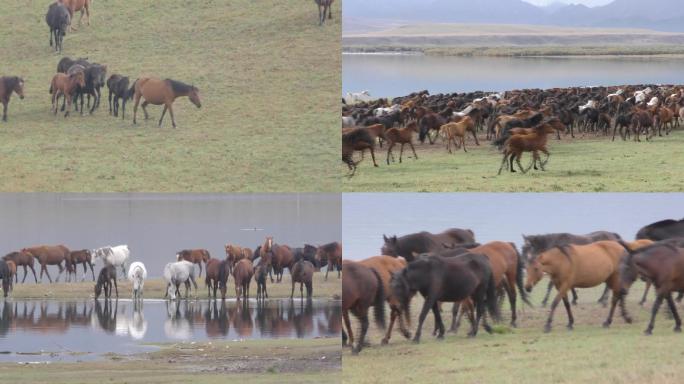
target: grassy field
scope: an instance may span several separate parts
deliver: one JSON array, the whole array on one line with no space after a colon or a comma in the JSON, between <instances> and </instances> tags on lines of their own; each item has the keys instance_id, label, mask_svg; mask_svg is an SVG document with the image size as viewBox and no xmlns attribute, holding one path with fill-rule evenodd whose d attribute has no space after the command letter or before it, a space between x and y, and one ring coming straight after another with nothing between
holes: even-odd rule
<instances>
[{"instance_id":1,"label":"grassy field","mask_svg":"<svg viewBox=\"0 0 684 384\"><path fill-rule=\"evenodd\" d=\"M156 384L191 382L196 383L225 383L227 379L232 382L267 383L341 383L341 351L338 337L309 340L259 340L239 342L222 341L218 342L167 344L162 345L160 351L130 356L110 355L105 360L94 362L37 364L23 365L12 363L0 364L0 376L4 382L33 384L38 383L95 383L112 382ZM75 368L78 372L78 378L73 377Z\"/></svg>"},{"instance_id":2,"label":"grassy field","mask_svg":"<svg viewBox=\"0 0 684 384\"><path fill-rule=\"evenodd\" d=\"M66 36L62 56L48 46L48 29L44 19L48 1L0 1L0 24L11 34L3 34L0 75L20 75L26 80L24 101L14 95L9 107L9 123L0 123L1 191L95 192L136 191L239 192L337 191L340 180L333 174L339 158L339 107L341 55L339 42L341 34L339 5L334 7L334 20L319 28L314 1L253 2L248 0L191 2L176 0L153 2L142 0L94 2L91 7L91 26L84 25ZM117 73L134 78L145 75L173 78L199 87L203 106L199 110L184 97L173 105L178 128L172 129L168 114L161 129L156 127L162 108L150 105L150 121L143 121L141 113L137 127L132 125L132 104L128 104L126 121L108 116L105 87L104 105L91 116L72 115L68 119L50 114L49 85L61 56L82 57L108 66L108 74Z\"/></svg>"},{"instance_id":3,"label":"grassy field","mask_svg":"<svg viewBox=\"0 0 684 384\"><path fill-rule=\"evenodd\" d=\"M19 299L81 299L94 297L93 288L95 284L91 281L69 283L64 282L49 284L45 283L39 284L15 284L11 297ZM324 273L314 273L313 294L314 298L327 299L339 299L341 295L341 280L337 279L336 273L331 273L327 281L324 280ZM291 291L291 279L289 274L285 274L281 283L273 283L267 282L267 290L270 298L289 298ZM150 279L145 281L144 292L144 297L150 299L159 299L164 297L166 283L161 279ZM198 286L198 293L190 292L190 298L207 298L207 289L204 282L204 277L196 279ZM120 298L131 298L131 282L120 280L118 284ZM227 298L235 298L234 281L231 276L228 282ZM250 289L250 297L256 298L256 283L252 282ZM295 287L295 297L299 298L299 283ZM24 272L20 272L22 279ZM185 289L181 288L181 294Z\"/></svg>"},{"instance_id":4,"label":"grassy field","mask_svg":"<svg viewBox=\"0 0 684 384\"><path fill-rule=\"evenodd\" d=\"M519 329L506 327L507 321L495 327L495 333L490 335L482 331L473 339L464 336L469 326L466 320L457 334L448 334L443 342L432 338L433 316L429 314L423 328L423 336L419 345L415 345L395 332L388 346L378 346L383 334L372 324L369 329L371 347L363 350L359 356L352 356L348 347L343 353L343 381L358 383L382 383L401 382L442 383L446 380L461 383L587 383L595 384L612 383L679 383L684 374L682 336L672 331L674 323L661 308L652 337L643 336L642 332L646 327L653 298L652 292L645 307L639 307L637 303L643 291L643 284L633 287L628 298L627 307L636 322L628 325L617 315L610 330L600 327L609 310L596 303L604 287L579 290L579 304L573 308L576 329L569 331L565 328L567 318L563 304L558 306L554 319L554 329L548 334L541 332L549 310L537 305L533 308L526 307L518 319ZM412 333L417 325L417 317L423 301L417 297L412 304ZM533 292L532 303L540 303L547 283L545 279ZM450 305L443 305L443 312L447 327L451 324ZM507 320L510 313L507 306L501 310Z\"/></svg>"},{"instance_id":5,"label":"grassy field","mask_svg":"<svg viewBox=\"0 0 684 384\"><path fill-rule=\"evenodd\" d=\"M398 163L398 148L393 149L397 162L387 166L385 162L386 150L377 148L376 155L380 167L374 169L368 153L352 179L344 178L343 191L422 191L427 192L466 191L515 192L545 192L549 191L584 192L624 191L635 192L667 192L684 190L684 182L679 164L684 163L684 132L680 129L669 136L639 143L617 140L611 143L609 138L589 136L573 140L564 137L560 142L549 138L549 149L551 156L544 172L531 170L527 174L504 172L497 174L503 156L481 137L481 145L477 148L471 138L467 144L468 154L461 150L449 155L440 139L435 145L415 145L419 159L406 158L411 149L405 146L404 163ZM527 153L522 160L524 166L528 165L531 158ZM346 165L342 164L339 172L347 173Z\"/></svg>"}]
</instances>

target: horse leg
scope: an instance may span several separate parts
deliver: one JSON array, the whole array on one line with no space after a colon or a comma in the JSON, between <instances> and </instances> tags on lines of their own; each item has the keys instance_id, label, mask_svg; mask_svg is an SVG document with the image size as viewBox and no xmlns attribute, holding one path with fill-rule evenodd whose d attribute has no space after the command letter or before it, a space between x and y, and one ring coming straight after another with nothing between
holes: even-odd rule
<instances>
[{"instance_id":1,"label":"horse leg","mask_svg":"<svg viewBox=\"0 0 684 384\"><path fill-rule=\"evenodd\" d=\"M618 301L622 302L621 303L621 309L623 312L622 314L624 318L624 302L623 297L619 293L614 290L613 293L609 313L607 318L604 322L602 327L607 328L611 325L614 313L615 308ZM604 296L606 294L605 290L604 292ZM607 291L607 286L606 289Z\"/></svg>"},{"instance_id":2,"label":"horse leg","mask_svg":"<svg viewBox=\"0 0 684 384\"><path fill-rule=\"evenodd\" d=\"M480 145L476 134L475 130L471 131L471 132L475 141L478 146Z\"/></svg>"},{"instance_id":3,"label":"horse leg","mask_svg":"<svg viewBox=\"0 0 684 384\"><path fill-rule=\"evenodd\" d=\"M140 103L140 95L136 93L134 96L134 113L133 122L134 126L136 124L137 112L138 106Z\"/></svg>"},{"instance_id":4,"label":"horse leg","mask_svg":"<svg viewBox=\"0 0 684 384\"><path fill-rule=\"evenodd\" d=\"M460 306L460 302L455 302L452 307L452 322L450 327L450 331L456 333L460 324L460 317L462 316L463 312L461 310L459 314Z\"/></svg>"},{"instance_id":5,"label":"horse leg","mask_svg":"<svg viewBox=\"0 0 684 384\"><path fill-rule=\"evenodd\" d=\"M25 265L23 265L24 275L23 280L22 278L22 283L24 283L27 276L27 266ZM18 272L17 274L17 283L18 281ZM35 273L34 271L34 275L35 277Z\"/></svg>"},{"instance_id":6,"label":"horse leg","mask_svg":"<svg viewBox=\"0 0 684 384\"><path fill-rule=\"evenodd\" d=\"M561 300L565 295L567 293L567 289L564 289L562 292L559 286L558 288L558 292L551 304L550 311L543 331L547 333L551 331L551 326L555 310Z\"/></svg>"},{"instance_id":7,"label":"horse leg","mask_svg":"<svg viewBox=\"0 0 684 384\"><path fill-rule=\"evenodd\" d=\"M522 173L526 173L528 171L524 169L523 168L521 164L521 153L516 155L516 162L518 166ZM534 159L533 160L534 162Z\"/></svg>"},{"instance_id":8,"label":"horse leg","mask_svg":"<svg viewBox=\"0 0 684 384\"><path fill-rule=\"evenodd\" d=\"M508 297L509 297L509 301L511 309L511 320L510 325L515 328L518 325L516 324L517 318L516 304L517 298L515 287L513 287L510 282L516 281L512 276L507 276L507 280L504 283L504 288Z\"/></svg>"},{"instance_id":9,"label":"horse leg","mask_svg":"<svg viewBox=\"0 0 684 384\"><path fill-rule=\"evenodd\" d=\"M602 304L605 308L606 305L607 307L608 295L610 288L608 284L606 284L605 288L601 296L598 300L598 303Z\"/></svg>"},{"instance_id":10,"label":"horse leg","mask_svg":"<svg viewBox=\"0 0 684 384\"><path fill-rule=\"evenodd\" d=\"M681 319L678 313L671 293L668 293L666 298L671 312L675 320L675 326L674 331L677 332L681 332Z\"/></svg>"},{"instance_id":11,"label":"horse leg","mask_svg":"<svg viewBox=\"0 0 684 384\"><path fill-rule=\"evenodd\" d=\"M392 142L388 145L387 152L386 161L387 165L390 165L390 161L389 161L391 153L392 147L393 147L395 143L393 142Z\"/></svg>"},{"instance_id":12,"label":"horse leg","mask_svg":"<svg viewBox=\"0 0 684 384\"><path fill-rule=\"evenodd\" d=\"M348 310L345 309L343 312L343 319L344 325L343 329L342 344L343 347L347 345L348 342L350 344L349 345L353 346L353 334L349 317ZM344 327L345 329L346 327L346 333L345 331ZM348 337L347 335L348 332Z\"/></svg>"},{"instance_id":13,"label":"horse leg","mask_svg":"<svg viewBox=\"0 0 684 384\"><path fill-rule=\"evenodd\" d=\"M464 152L468 153L467 152L465 144L465 136L461 136L460 139L461 144L464 150Z\"/></svg>"},{"instance_id":14,"label":"horse leg","mask_svg":"<svg viewBox=\"0 0 684 384\"><path fill-rule=\"evenodd\" d=\"M31 263L29 266L29 267L32 271L34 278L35 283L38 283L38 281L34 267ZM25 281L26 276L25 274L24 279ZM42 274L41 276L41 282L42 280ZM23 284L23 281L22 282Z\"/></svg>"},{"instance_id":15,"label":"horse leg","mask_svg":"<svg viewBox=\"0 0 684 384\"><path fill-rule=\"evenodd\" d=\"M42 268L43 269L45 270L45 274L46 274L48 278L50 283L54 283L53 282L50 275L49 276L49 271L47 269L47 265L45 264L41 264ZM42 279L42 269L41 271L41 281Z\"/></svg>"},{"instance_id":16,"label":"horse leg","mask_svg":"<svg viewBox=\"0 0 684 384\"><path fill-rule=\"evenodd\" d=\"M159 121L158 126L159 127L161 128L162 122L165 114L168 108L166 105L165 105Z\"/></svg>"},{"instance_id":17,"label":"horse leg","mask_svg":"<svg viewBox=\"0 0 684 384\"><path fill-rule=\"evenodd\" d=\"M647 295L649 290L651 286L651 284L650 282L646 282L646 286L642 298L639 303L640 306L644 306L643 305L646 301Z\"/></svg>"},{"instance_id":18,"label":"horse leg","mask_svg":"<svg viewBox=\"0 0 684 384\"><path fill-rule=\"evenodd\" d=\"M651 317L650 321L647 328L644 332L647 335L651 335L654 327L655 318L659 308L663 300L665 295L658 294L652 308Z\"/></svg>"},{"instance_id":19,"label":"horse leg","mask_svg":"<svg viewBox=\"0 0 684 384\"><path fill-rule=\"evenodd\" d=\"M417 160L418 158L418 157L416 153L415 149L411 142L407 143L409 144L413 152L414 156L414 160ZM402 146L403 148L403 145Z\"/></svg>"},{"instance_id":20,"label":"horse leg","mask_svg":"<svg viewBox=\"0 0 684 384\"><path fill-rule=\"evenodd\" d=\"M174 116L172 106L173 105L169 103L168 105L168 109L172 122L173 129L174 128L176 128L176 125ZM371 150L372 152L372 149Z\"/></svg>"},{"instance_id":21,"label":"horse leg","mask_svg":"<svg viewBox=\"0 0 684 384\"><path fill-rule=\"evenodd\" d=\"M121 104L122 116L122 120L124 120L125 116L125 109L126 101L126 97L122 97L124 98L121 98ZM117 113L118 111L118 102L117 104Z\"/></svg>"},{"instance_id":22,"label":"horse leg","mask_svg":"<svg viewBox=\"0 0 684 384\"><path fill-rule=\"evenodd\" d=\"M370 147L370 150L374 166L377 167L378 167L378 163L377 165L374 154L374 150L373 147ZM175 129L175 125L174 123L174 127Z\"/></svg>"},{"instance_id":23,"label":"horse leg","mask_svg":"<svg viewBox=\"0 0 684 384\"><path fill-rule=\"evenodd\" d=\"M508 158L508 153L504 152L504 155L501 163L500 168L498 172L498 175L500 175L503 169L506 164L507 156Z\"/></svg>"},{"instance_id":24,"label":"horse leg","mask_svg":"<svg viewBox=\"0 0 684 384\"><path fill-rule=\"evenodd\" d=\"M361 330L359 338L357 342L357 347L352 349L352 354L356 355L360 352L363 347L364 343L364 339L366 335L368 329L369 321L368 319L367 308L365 313L359 318L361 325Z\"/></svg>"},{"instance_id":25,"label":"horse leg","mask_svg":"<svg viewBox=\"0 0 684 384\"><path fill-rule=\"evenodd\" d=\"M571 291L573 297L572 304L573 305L577 305L578 298L577 293L575 288L572 288Z\"/></svg>"},{"instance_id":26,"label":"horse leg","mask_svg":"<svg viewBox=\"0 0 684 384\"><path fill-rule=\"evenodd\" d=\"M389 340L391 337L391 332L393 328L395 320L396 320L397 316L399 316L396 310L392 309L391 311L390 318L390 322L386 333L381 342L382 346L388 344Z\"/></svg>"},{"instance_id":27,"label":"horse leg","mask_svg":"<svg viewBox=\"0 0 684 384\"><path fill-rule=\"evenodd\" d=\"M8 103L5 101L3 101L3 115L2 120L6 122L7 120L7 107Z\"/></svg>"},{"instance_id":28,"label":"horse leg","mask_svg":"<svg viewBox=\"0 0 684 384\"><path fill-rule=\"evenodd\" d=\"M114 284L116 295L117 300L119 298L118 287L118 286L116 278L114 278L113 280L114 282ZM110 290L111 292L111 288L110 286Z\"/></svg>"},{"instance_id":29,"label":"horse leg","mask_svg":"<svg viewBox=\"0 0 684 384\"><path fill-rule=\"evenodd\" d=\"M429 296L428 299L425 300L419 316L419 323L414 336L413 341L415 343L419 343L421 335L422 329L423 324L427 314L434 305L437 302Z\"/></svg>"},{"instance_id":30,"label":"horse leg","mask_svg":"<svg viewBox=\"0 0 684 384\"><path fill-rule=\"evenodd\" d=\"M435 302L432 308L433 313L435 317L435 327L439 329L438 330L437 339L442 339L444 338L445 328L442 320L439 306L438 302Z\"/></svg>"},{"instance_id":31,"label":"horse leg","mask_svg":"<svg viewBox=\"0 0 684 384\"><path fill-rule=\"evenodd\" d=\"M145 116L145 120L147 120L149 119L149 115L146 109L146 107L149 103L146 101L144 101L141 105L142 108Z\"/></svg>"}]
</instances>

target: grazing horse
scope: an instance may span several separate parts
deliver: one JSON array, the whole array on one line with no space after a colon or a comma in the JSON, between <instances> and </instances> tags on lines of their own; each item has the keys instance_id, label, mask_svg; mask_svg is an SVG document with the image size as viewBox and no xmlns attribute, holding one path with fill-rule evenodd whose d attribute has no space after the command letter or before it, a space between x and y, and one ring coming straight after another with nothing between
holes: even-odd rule
<instances>
[{"instance_id":1,"label":"grazing horse","mask_svg":"<svg viewBox=\"0 0 684 384\"><path fill-rule=\"evenodd\" d=\"M71 25L71 15L68 8L58 2L53 2L49 7L45 17L45 20L50 30L50 46L53 46L52 42L54 35L55 46L55 50L61 53L63 46L63 38Z\"/></svg>"},{"instance_id":2,"label":"grazing horse","mask_svg":"<svg viewBox=\"0 0 684 384\"><path fill-rule=\"evenodd\" d=\"M291 273L292 287L290 300L294 299L293 298L295 286L296 283L300 283L300 299L304 300L303 299L303 286L306 285L307 293L307 298L310 299L313 293L313 287L312 283L313 275L315 269L313 264L306 260L302 259L293 264L291 269Z\"/></svg>"},{"instance_id":3,"label":"grazing horse","mask_svg":"<svg viewBox=\"0 0 684 384\"><path fill-rule=\"evenodd\" d=\"M230 266L228 261L224 260L214 259L210 259L206 264L206 269L205 284L208 290L208 297L211 298L211 290L213 287L213 296L215 300L217 296L217 290L219 287L219 285L224 286L226 283L226 281L221 281L221 277L227 279L228 275L227 273L221 273L223 268L229 270ZM225 293L226 292L222 291L222 299L225 299Z\"/></svg>"},{"instance_id":4,"label":"grazing horse","mask_svg":"<svg viewBox=\"0 0 684 384\"><path fill-rule=\"evenodd\" d=\"M29 267L33 273L35 282L38 282L35 271L34 266L34 257L31 253L18 251L20 252L12 252L4 256L2 259L6 261L13 261L17 267L23 266L24 274L22 281L23 284L27 276L27 267ZM18 282L18 274L16 274L15 277L16 282Z\"/></svg>"},{"instance_id":5,"label":"grazing horse","mask_svg":"<svg viewBox=\"0 0 684 384\"><path fill-rule=\"evenodd\" d=\"M499 315L495 282L493 278L490 264L486 257L482 255L468 253L457 257L449 257L433 256L421 258L409 263L402 271L394 274L391 281L392 292L401 304L403 311L408 311L411 297L419 291L425 300L419 318L419 323L413 339L415 343L419 343L423 323L429 311L433 312L439 340L443 338L445 329L442 321L438 302L460 302L470 298L476 307L476 315L472 330L468 335L472 337L476 336L480 321L485 312L485 308L493 319L498 321Z\"/></svg>"},{"instance_id":6,"label":"grazing horse","mask_svg":"<svg viewBox=\"0 0 684 384\"><path fill-rule=\"evenodd\" d=\"M246 259L242 259L236 263L232 271L235 282L235 286L236 296L238 300L242 297L246 301L249 297L249 290L252 277L254 273L254 269L251 260Z\"/></svg>"},{"instance_id":7,"label":"grazing horse","mask_svg":"<svg viewBox=\"0 0 684 384\"><path fill-rule=\"evenodd\" d=\"M266 284L267 286L268 268L266 265L258 264L255 269L254 276L255 281L257 284L257 300L263 300L268 298L267 289Z\"/></svg>"},{"instance_id":8,"label":"grazing horse","mask_svg":"<svg viewBox=\"0 0 684 384\"><path fill-rule=\"evenodd\" d=\"M373 306L375 320L379 328L385 328L385 293L383 283L378 273L373 269L356 262L346 260L343 264L342 269L342 308L344 324L346 331L343 328L342 335L342 345L346 346L348 341L352 348L352 354L357 354L362 350L369 323L368 316L368 309ZM353 346L354 342L354 338L349 317L349 311L361 322L361 331L356 346Z\"/></svg>"},{"instance_id":9,"label":"grazing horse","mask_svg":"<svg viewBox=\"0 0 684 384\"><path fill-rule=\"evenodd\" d=\"M574 320L567 294L571 288L589 288L605 283L609 286L613 293L609 314L603 325L607 328L611 323L616 304L620 304L621 315L628 324L632 321L624 306L624 300L620 293L620 275L619 266L625 252L617 241L606 240L584 245L566 245L551 249L542 253L527 266L527 279L525 287L529 293L545 273L549 275L557 289L558 293L552 302L549 314L544 328L544 332L550 332L554 311L562 299L568 315L567 329L573 329Z\"/></svg>"},{"instance_id":10,"label":"grazing horse","mask_svg":"<svg viewBox=\"0 0 684 384\"><path fill-rule=\"evenodd\" d=\"M69 262L74 274L76 274L76 270L77 264L81 263L83 267L84 271L83 277L85 278L87 271L87 266L90 266L91 271L93 279L95 282L94 269L91 251L87 249L82 249L84 250L71 251L69 257Z\"/></svg>"},{"instance_id":11,"label":"grazing horse","mask_svg":"<svg viewBox=\"0 0 684 384\"><path fill-rule=\"evenodd\" d=\"M177 261L185 260L190 262L199 266L199 278L202 274L202 262L207 263L211 258L210 253L205 249L185 249L176 253Z\"/></svg>"},{"instance_id":12,"label":"grazing horse","mask_svg":"<svg viewBox=\"0 0 684 384\"><path fill-rule=\"evenodd\" d=\"M342 263L342 245L338 242L332 242L321 246L317 249L315 258L317 263L320 267L327 266L326 269L325 280L327 281L328 274L330 270L337 269L338 273L338 279L340 278L340 274Z\"/></svg>"},{"instance_id":13,"label":"grazing horse","mask_svg":"<svg viewBox=\"0 0 684 384\"><path fill-rule=\"evenodd\" d=\"M2 279L2 285L3 293L4 297L7 297L10 290L11 280L12 280L10 270L6 261L4 260L0 260L0 279Z\"/></svg>"},{"instance_id":14,"label":"grazing horse","mask_svg":"<svg viewBox=\"0 0 684 384\"><path fill-rule=\"evenodd\" d=\"M109 114L118 117L119 107L119 100L121 100L122 120L125 118L125 109L126 101L132 98L133 95L129 92L129 78L118 74L112 74L109 78L106 83L108 90Z\"/></svg>"},{"instance_id":15,"label":"grazing horse","mask_svg":"<svg viewBox=\"0 0 684 384\"><path fill-rule=\"evenodd\" d=\"M634 250L627 243L619 242L628 254L622 261L620 268L620 276L621 296L625 296L633 283L638 277L651 282L656 288L657 297L652 307L650 323L644 333L651 336L656 315L663 300L666 300L675 321L674 332L681 332L681 320L672 297L672 292L684 292L684 249L676 246L675 243L665 240Z\"/></svg>"},{"instance_id":16,"label":"grazing horse","mask_svg":"<svg viewBox=\"0 0 684 384\"><path fill-rule=\"evenodd\" d=\"M119 245L114 247L110 246L94 249L92 253L94 260L101 259L106 266L107 264L115 266L115 267L120 266L122 270L122 275L126 277L126 262L130 256L130 250L127 245Z\"/></svg>"},{"instance_id":17,"label":"grazing horse","mask_svg":"<svg viewBox=\"0 0 684 384\"><path fill-rule=\"evenodd\" d=\"M114 266L110 265L106 265L100 270L96 284L94 288L95 297L96 301L103 290L104 290L105 299L109 299L111 296L111 291L112 281L115 288L116 293L116 297L118 300L118 287L116 279L116 271Z\"/></svg>"},{"instance_id":18,"label":"grazing horse","mask_svg":"<svg viewBox=\"0 0 684 384\"><path fill-rule=\"evenodd\" d=\"M450 228L439 234L434 234L424 231L399 237L395 235L390 237L383 235L384 244L381 250L381 254L395 257L401 256L408 262L414 261L414 254L419 254L437 251L460 244L471 244L475 243L475 236L472 230L468 229Z\"/></svg>"},{"instance_id":19,"label":"grazing horse","mask_svg":"<svg viewBox=\"0 0 684 384\"><path fill-rule=\"evenodd\" d=\"M128 280L132 282L132 292L133 300L142 300L143 294L144 281L147 277L147 273L144 263L136 261L131 264L129 268L127 276Z\"/></svg>"},{"instance_id":20,"label":"grazing horse","mask_svg":"<svg viewBox=\"0 0 684 384\"><path fill-rule=\"evenodd\" d=\"M190 283L192 283L197 291L197 286L194 275L194 264L185 260L178 261L166 264L163 273L163 277L167 284L165 298L169 297L172 301L181 296L179 288L182 282L185 286L185 298L187 298L190 287Z\"/></svg>"},{"instance_id":21,"label":"grazing horse","mask_svg":"<svg viewBox=\"0 0 684 384\"><path fill-rule=\"evenodd\" d=\"M328 16L328 19L332 19L332 4L334 0L314 0L318 7L319 15L319 25L321 25L325 22L326 14L327 12Z\"/></svg>"},{"instance_id":22,"label":"grazing horse","mask_svg":"<svg viewBox=\"0 0 684 384\"><path fill-rule=\"evenodd\" d=\"M68 248L63 245L59 245L55 246L36 246L22 249L21 251L30 253L33 257L37 259L41 266L40 276L42 281L43 271L47 276L51 284L52 280L47 269L47 265L57 265L59 269L59 273L55 281L59 281L59 278L64 271L62 264L69 256L70 252Z\"/></svg>"},{"instance_id":23,"label":"grazing horse","mask_svg":"<svg viewBox=\"0 0 684 384\"><path fill-rule=\"evenodd\" d=\"M146 108L147 104L160 105L164 104L164 108L158 125L160 128L164 117L167 110L168 110L172 120L173 127L176 128L175 119L173 113L172 105L176 98L184 96L188 96L190 100L197 108L201 108L201 102L198 88L175 80L169 79L162 80L156 78L144 77L136 80L133 85L134 93L134 113L133 124L136 124L137 110L141 98L145 98L141 105L146 119L149 117Z\"/></svg>"},{"instance_id":24,"label":"grazing horse","mask_svg":"<svg viewBox=\"0 0 684 384\"><path fill-rule=\"evenodd\" d=\"M90 25L90 14L89 12L90 0L58 0L58 2L64 5L67 9L69 13L71 19L73 19L74 13L81 10L81 15L79 21L80 26L84 14L84 10L87 17L87 24ZM77 30L77 29L72 26L72 30Z\"/></svg>"},{"instance_id":25,"label":"grazing horse","mask_svg":"<svg viewBox=\"0 0 684 384\"><path fill-rule=\"evenodd\" d=\"M73 97L76 95L77 87L85 87L85 81L84 72L80 71L79 72L68 74L59 73L55 74L52 80L49 92L52 96L52 105L55 115L57 114L58 106L57 100L60 95L63 95L68 105L64 117L68 116L71 108Z\"/></svg>"},{"instance_id":26,"label":"grazing horse","mask_svg":"<svg viewBox=\"0 0 684 384\"><path fill-rule=\"evenodd\" d=\"M357 262L360 264L373 269L378 275L382 281L383 289L386 294L386 298L391 310L390 322L385 336L382 340L382 344L388 344L395 320L398 318L400 331L405 338L409 339L411 336L410 332L407 328L407 325L410 326L410 314L407 312L402 313L401 305L397 298L392 295L390 284L391 277L393 273L401 271L407 264L404 259L390 256L374 256Z\"/></svg>"},{"instance_id":27,"label":"grazing horse","mask_svg":"<svg viewBox=\"0 0 684 384\"><path fill-rule=\"evenodd\" d=\"M13 76L6 76L4 77L0 77L0 101L3 106L3 111L2 120L6 122L7 120L7 110L10 99L13 92L17 94L23 101L24 97L24 81L21 77Z\"/></svg>"},{"instance_id":28,"label":"grazing horse","mask_svg":"<svg viewBox=\"0 0 684 384\"><path fill-rule=\"evenodd\" d=\"M548 250L559 246L572 244L577 245L583 245L602 240L621 240L620 235L616 233L607 231L595 231L584 235L576 235L568 233L555 233L540 235L523 235L524 243L522 249L522 255L525 260L529 262L534 261L538 255ZM549 281L546 294L542 302L542 306L546 306L553 286L553 282ZM608 287L606 287L602 296L598 302L604 302L607 298ZM577 304L577 296L576 291L572 289L573 300L572 305Z\"/></svg>"}]
</instances>

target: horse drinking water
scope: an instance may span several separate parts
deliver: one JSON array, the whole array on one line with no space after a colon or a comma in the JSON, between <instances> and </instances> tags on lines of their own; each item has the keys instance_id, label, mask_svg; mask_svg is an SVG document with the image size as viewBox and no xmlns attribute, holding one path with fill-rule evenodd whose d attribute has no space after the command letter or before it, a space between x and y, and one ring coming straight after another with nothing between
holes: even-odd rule
<instances>
[{"instance_id":1,"label":"horse drinking water","mask_svg":"<svg viewBox=\"0 0 684 384\"><path fill-rule=\"evenodd\" d=\"M187 298L190 287L190 283L192 283L197 291L197 285L194 276L194 264L185 260L175 262L166 264L163 273L163 277L167 284L167 288L165 296L173 300L180 296L180 292L179 288L181 283L185 284L185 298Z\"/></svg>"},{"instance_id":2,"label":"horse drinking water","mask_svg":"<svg viewBox=\"0 0 684 384\"><path fill-rule=\"evenodd\" d=\"M144 263L136 261L131 264L127 274L128 280L132 282L132 292L133 300L142 300L143 296L143 292L144 282L147 276L147 272Z\"/></svg>"}]
</instances>

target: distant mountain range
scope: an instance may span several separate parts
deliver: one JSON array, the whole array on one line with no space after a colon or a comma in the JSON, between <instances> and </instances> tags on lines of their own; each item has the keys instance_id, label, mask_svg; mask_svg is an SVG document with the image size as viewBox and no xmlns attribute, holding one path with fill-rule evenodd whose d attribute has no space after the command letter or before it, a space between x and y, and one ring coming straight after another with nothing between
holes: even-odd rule
<instances>
[{"instance_id":1,"label":"distant mountain range","mask_svg":"<svg viewBox=\"0 0 684 384\"><path fill-rule=\"evenodd\" d=\"M350 20L373 19L420 22L511 24L551 25L562 26L640 28L662 31L684 32L684 3L680 0L616 0L604 6L590 7L582 5L567 5L560 2L545 6L536 6L521 0L412 0L408 1L392 0L343 0L343 17Z\"/></svg>"}]
</instances>

